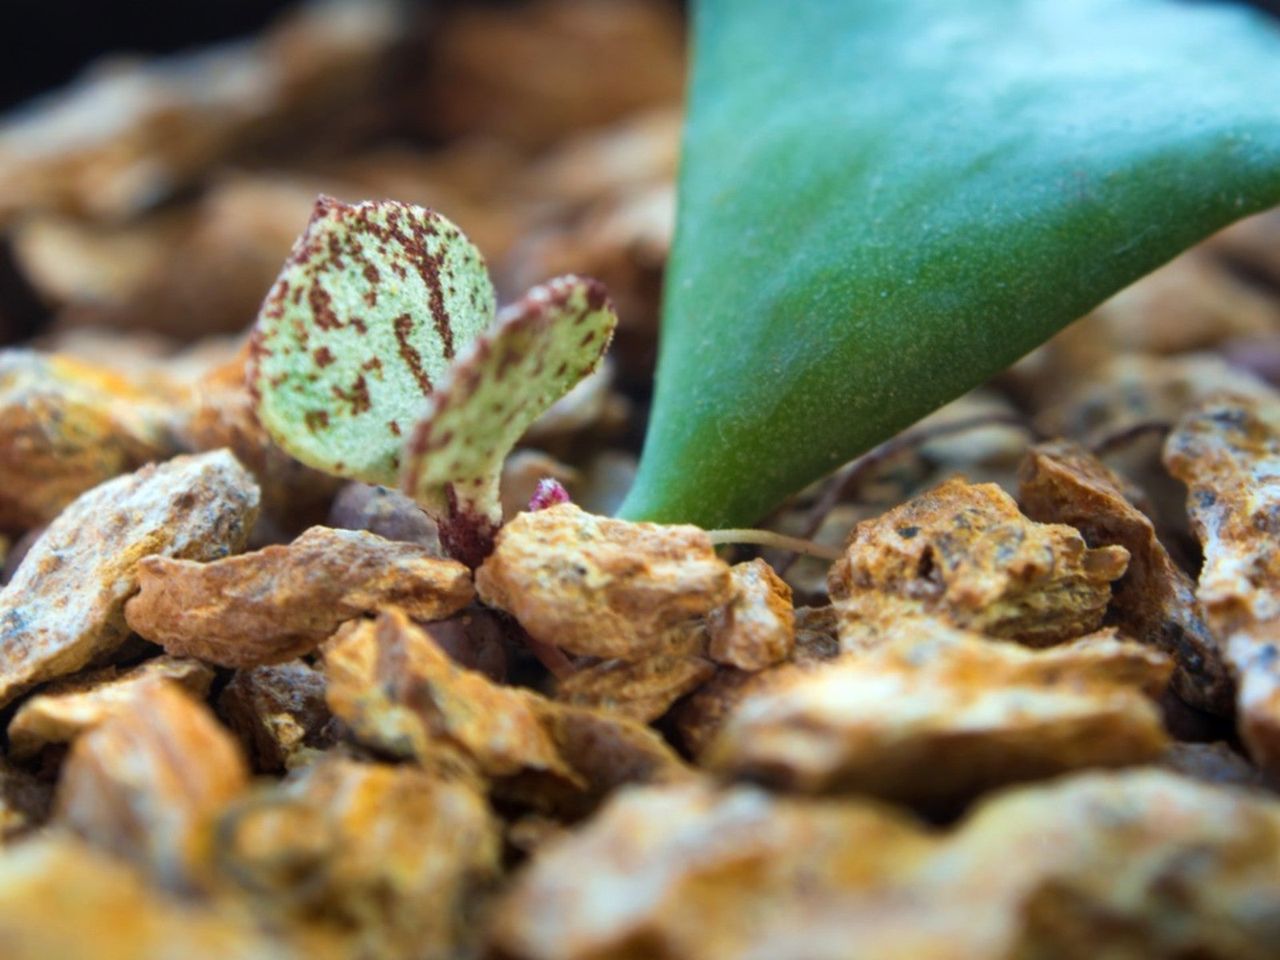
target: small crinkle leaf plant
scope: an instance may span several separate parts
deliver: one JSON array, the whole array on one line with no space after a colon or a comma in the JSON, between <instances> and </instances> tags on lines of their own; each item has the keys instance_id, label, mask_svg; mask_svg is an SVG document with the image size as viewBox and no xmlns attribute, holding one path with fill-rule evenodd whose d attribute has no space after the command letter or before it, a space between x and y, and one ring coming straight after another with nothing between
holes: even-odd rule
<instances>
[{"instance_id":1,"label":"small crinkle leaf plant","mask_svg":"<svg viewBox=\"0 0 1280 960\"><path fill-rule=\"evenodd\" d=\"M1269 18L1233 4L1161 0L822 0L694 0L693 69L682 152L677 231L667 276L655 397L637 480L621 509L623 517L733 528L756 521L790 494L993 375L1112 294L1229 222L1280 202L1280 32ZM261 310L250 373L262 422L278 443L307 465L375 483L400 483L438 520L447 549L473 565L485 557L500 519L496 485L501 461L529 422L597 363L616 323L599 286L571 276L540 287L498 315L484 260L454 225L431 211L391 202L345 205L324 199Z\"/></svg>"},{"instance_id":2,"label":"small crinkle leaf plant","mask_svg":"<svg viewBox=\"0 0 1280 960\"><path fill-rule=\"evenodd\" d=\"M456 226L435 211L392 201L345 204L323 197L264 303L252 337L248 377L259 419L274 441L303 463L332 474L377 484L402 486L437 520L443 545L456 558L475 566L488 554L501 519L498 485L502 462L527 427L556 400L595 368L610 342L617 318L599 282L567 275L535 288L499 313L484 258Z\"/></svg>"}]
</instances>

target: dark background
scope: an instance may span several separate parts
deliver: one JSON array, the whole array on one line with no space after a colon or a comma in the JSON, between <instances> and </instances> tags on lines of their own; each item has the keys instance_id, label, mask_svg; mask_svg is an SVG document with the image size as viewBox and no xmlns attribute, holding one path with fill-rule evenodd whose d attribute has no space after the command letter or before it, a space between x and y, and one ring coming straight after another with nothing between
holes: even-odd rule
<instances>
[{"instance_id":1,"label":"dark background","mask_svg":"<svg viewBox=\"0 0 1280 960\"><path fill-rule=\"evenodd\" d=\"M112 51L147 53L169 52L254 32L291 3L285 0L96 0L0 0L0 107L10 106L46 89L64 84L97 56Z\"/></svg>"},{"instance_id":2,"label":"dark background","mask_svg":"<svg viewBox=\"0 0 1280 960\"><path fill-rule=\"evenodd\" d=\"M0 0L0 110L68 81L88 63L105 52L166 53L254 32L289 5L292 0ZM1253 5L1280 15L1280 0L1250 0Z\"/></svg>"}]
</instances>

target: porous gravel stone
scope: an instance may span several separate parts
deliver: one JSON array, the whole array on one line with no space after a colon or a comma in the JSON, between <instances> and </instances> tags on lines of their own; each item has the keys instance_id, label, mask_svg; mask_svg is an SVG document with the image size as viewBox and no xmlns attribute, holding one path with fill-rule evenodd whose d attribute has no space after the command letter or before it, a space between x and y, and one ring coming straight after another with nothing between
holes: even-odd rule
<instances>
[{"instance_id":1,"label":"porous gravel stone","mask_svg":"<svg viewBox=\"0 0 1280 960\"><path fill-rule=\"evenodd\" d=\"M124 603L137 589L139 564L145 557L157 555L196 560L213 560L243 549L258 511L259 491L251 476L228 451L223 450L192 456L182 456L103 483L84 494L63 511L29 552L13 579L0 594L0 706L31 685L69 675L118 647L130 633L123 614Z\"/></svg>"},{"instance_id":2,"label":"porous gravel stone","mask_svg":"<svg viewBox=\"0 0 1280 960\"><path fill-rule=\"evenodd\" d=\"M435 557L428 549L414 544L391 541L367 532L313 527L293 542L206 564L162 557L147 558L138 566L139 592L125 607L127 623L140 635L176 655L193 656L222 666L245 667L285 661L310 651L333 633L343 621L393 605L417 620L446 618L467 606L475 596L469 570L460 563Z\"/></svg>"},{"instance_id":3,"label":"porous gravel stone","mask_svg":"<svg viewBox=\"0 0 1280 960\"><path fill-rule=\"evenodd\" d=\"M511 613L534 638L578 654L636 660L653 651L673 629L726 603L733 594L729 566L717 556L705 532L694 526L626 522L592 515L569 503L518 516L500 530L495 550L476 574L477 591L482 601Z\"/></svg>"}]
</instances>

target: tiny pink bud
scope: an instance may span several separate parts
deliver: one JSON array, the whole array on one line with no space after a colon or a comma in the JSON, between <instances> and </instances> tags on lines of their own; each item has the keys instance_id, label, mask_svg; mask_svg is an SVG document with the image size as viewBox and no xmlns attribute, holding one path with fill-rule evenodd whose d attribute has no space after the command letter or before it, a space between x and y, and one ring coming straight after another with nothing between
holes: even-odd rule
<instances>
[{"instance_id":1,"label":"tiny pink bud","mask_svg":"<svg viewBox=\"0 0 1280 960\"><path fill-rule=\"evenodd\" d=\"M544 478L538 482L536 489L529 503L529 511L534 512L553 506L571 501L570 495L560 482L552 478Z\"/></svg>"}]
</instances>

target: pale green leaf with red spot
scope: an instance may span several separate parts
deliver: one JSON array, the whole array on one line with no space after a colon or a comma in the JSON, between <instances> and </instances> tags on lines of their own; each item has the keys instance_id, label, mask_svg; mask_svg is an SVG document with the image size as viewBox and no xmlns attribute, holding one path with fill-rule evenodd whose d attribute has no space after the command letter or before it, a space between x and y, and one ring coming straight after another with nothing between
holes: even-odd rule
<instances>
[{"instance_id":1,"label":"pale green leaf with red spot","mask_svg":"<svg viewBox=\"0 0 1280 960\"><path fill-rule=\"evenodd\" d=\"M500 524L499 479L503 461L531 423L596 367L608 347L617 319L601 283L569 275L534 288L515 304L504 308L494 329L478 338L456 364L431 401L407 448L402 487L437 519L445 545L460 559L482 557L487 550L487 540Z\"/></svg>"},{"instance_id":2,"label":"pale green leaf with red spot","mask_svg":"<svg viewBox=\"0 0 1280 960\"><path fill-rule=\"evenodd\" d=\"M329 473L392 486L399 475L405 440L427 408L429 394L444 380L447 368L495 318L496 297L483 257L457 226L431 210L390 200L347 205L323 196L263 305L254 331L248 376L260 421L276 443L302 462Z\"/></svg>"}]
</instances>

